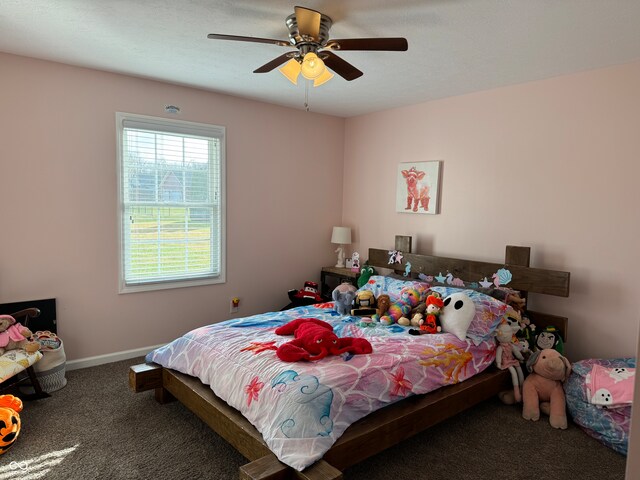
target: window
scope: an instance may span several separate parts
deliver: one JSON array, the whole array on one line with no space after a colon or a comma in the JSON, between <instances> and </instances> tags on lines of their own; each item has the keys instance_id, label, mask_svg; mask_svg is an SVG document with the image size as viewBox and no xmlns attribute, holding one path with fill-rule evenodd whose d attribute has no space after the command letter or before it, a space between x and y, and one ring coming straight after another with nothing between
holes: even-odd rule
<instances>
[{"instance_id":1,"label":"window","mask_svg":"<svg viewBox=\"0 0 640 480\"><path fill-rule=\"evenodd\" d=\"M122 113L117 113L119 210L120 242L120 293L225 282L225 202L224 189L225 133L224 127Z\"/></svg>"}]
</instances>

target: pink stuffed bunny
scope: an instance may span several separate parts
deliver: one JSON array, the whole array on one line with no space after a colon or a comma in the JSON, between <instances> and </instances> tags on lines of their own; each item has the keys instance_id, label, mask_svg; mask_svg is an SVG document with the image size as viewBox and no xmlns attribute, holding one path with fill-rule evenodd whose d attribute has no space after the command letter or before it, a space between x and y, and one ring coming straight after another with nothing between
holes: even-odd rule
<instances>
[{"instance_id":1,"label":"pink stuffed bunny","mask_svg":"<svg viewBox=\"0 0 640 480\"><path fill-rule=\"evenodd\" d=\"M571 372L571 366L568 360L554 349L545 349L532 354L527 363L527 368L530 374L525 380L523 386L523 411L522 415L524 419L536 421L539 419L541 407L545 414L548 408L549 418L551 426L555 428L566 429L568 425L566 413L565 396L562 383L567 380Z\"/></svg>"}]
</instances>

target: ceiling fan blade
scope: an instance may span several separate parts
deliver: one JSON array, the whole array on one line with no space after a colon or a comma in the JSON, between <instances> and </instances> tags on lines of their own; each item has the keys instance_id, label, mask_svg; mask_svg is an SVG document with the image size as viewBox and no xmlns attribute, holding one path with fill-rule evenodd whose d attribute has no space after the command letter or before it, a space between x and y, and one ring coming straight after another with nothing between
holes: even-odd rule
<instances>
[{"instance_id":1,"label":"ceiling fan blade","mask_svg":"<svg viewBox=\"0 0 640 480\"><path fill-rule=\"evenodd\" d=\"M299 34L302 36L306 36L311 37L317 41L319 40L320 33L321 13L304 7L295 6L294 8Z\"/></svg>"},{"instance_id":2,"label":"ceiling fan blade","mask_svg":"<svg viewBox=\"0 0 640 480\"><path fill-rule=\"evenodd\" d=\"M408 48L408 43L406 39L401 37L399 38L366 38L344 39L330 39L326 48L330 48L334 50L388 51L406 51Z\"/></svg>"},{"instance_id":3,"label":"ceiling fan blade","mask_svg":"<svg viewBox=\"0 0 640 480\"><path fill-rule=\"evenodd\" d=\"M363 75L363 72L362 72L352 65L339 57L330 51L322 51L320 55L326 66L342 77L349 81L353 80Z\"/></svg>"},{"instance_id":4,"label":"ceiling fan blade","mask_svg":"<svg viewBox=\"0 0 640 480\"><path fill-rule=\"evenodd\" d=\"M286 53L274 59L255 70L253 73L267 73L286 62L293 57L291 51L290 53Z\"/></svg>"},{"instance_id":5,"label":"ceiling fan blade","mask_svg":"<svg viewBox=\"0 0 640 480\"><path fill-rule=\"evenodd\" d=\"M239 41L261 43L274 44L280 46L286 46L290 47L292 46L290 42L283 40L271 39L255 37L240 36L219 34L208 34L207 38L211 39Z\"/></svg>"}]
</instances>

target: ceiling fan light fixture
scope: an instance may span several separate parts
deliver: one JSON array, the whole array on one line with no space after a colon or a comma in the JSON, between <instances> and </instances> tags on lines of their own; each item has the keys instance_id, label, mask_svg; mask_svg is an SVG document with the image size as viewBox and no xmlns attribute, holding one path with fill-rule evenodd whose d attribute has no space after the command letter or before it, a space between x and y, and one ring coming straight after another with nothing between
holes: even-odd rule
<instances>
[{"instance_id":1,"label":"ceiling fan light fixture","mask_svg":"<svg viewBox=\"0 0 640 480\"><path fill-rule=\"evenodd\" d=\"M297 79L301 71L301 66L299 62L294 59L290 59L284 66L278 69L289 81L295 85L297 85Z\"/></svg>"},{"instance_id":2,"label":"ceiling fan light fixture","mask_svg":"<svg viewBox=\"0 0 640 480\"><path fill-rule=\"evenodd\" d=\"M313 87L317 87L325 83L333 78L335 76L328 70L330 69L325 68L324 72L318 77L314 80Z\"/></svg>"},{"instance_id":3,"label":"ceiling fan light fixture","mask_svg":"<svg viewBox=\"0 0 640 480\"><path fill-rule=\"evenodd\" d=\"M310 80L314 80L322 75L326 70L324 63L314 52L309 52L304 55L301 67L301 72L304 77Z\"/></svg>"}]
</instances>

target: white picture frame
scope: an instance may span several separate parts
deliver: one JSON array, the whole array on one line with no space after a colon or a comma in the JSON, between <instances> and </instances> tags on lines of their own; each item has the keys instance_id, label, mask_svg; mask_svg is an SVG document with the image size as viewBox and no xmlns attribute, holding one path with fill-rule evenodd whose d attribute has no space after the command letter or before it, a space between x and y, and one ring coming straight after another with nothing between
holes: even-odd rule
<instances>
[{"instance_id":1,"label":"white picture frame","mask_svg":"<svg viewBox=\"0 0 640 480\"><path fill-rule=\"evenodd\" d=\"M441 161L437 161L409 162L399 163L397 173L396 196L396 212L400 213L419 214L440 214Z\"/></svg>"}]
</instances>

